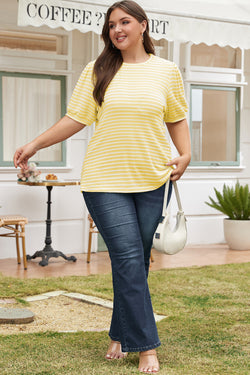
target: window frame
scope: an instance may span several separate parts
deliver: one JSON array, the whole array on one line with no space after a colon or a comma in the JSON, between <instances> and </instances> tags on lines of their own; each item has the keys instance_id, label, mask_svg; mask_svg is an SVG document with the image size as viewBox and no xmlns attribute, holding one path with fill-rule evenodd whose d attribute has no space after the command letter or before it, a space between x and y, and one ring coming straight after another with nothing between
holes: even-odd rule
<instances>
[{"instance_id":1,"label":"window frame","mask_svg":"<svg viewBox=\"0 0 250 375\"><path fill-rule=\"evenodd\" d=\"M3 77L16 77L29 78L48 79L60 81L61 95L61 117L65 116L66 110L66 76L62 75L44 74L35 73L13 72L0 71L0 140L1 138L0 147L0 167L9 167L13 166L13 161L4 161L3 158L3 108L2 87ZM60 161L35 161L36 164L41 167L49 167L56 166L54 167L62 166L66 166L66 143L64 140L61 144L61 154L62 156Z\"/></svg>"},{"instance_id":2,"label":"window frame","mask_svg":"<svg viewBox=\"0 0 250 375\"><path fill-rule=\"evenodd\" d=\"M190 99L189 120L190 126L191 148L193 144L192 113L192 88L199 89L213 90L222 91L235 91L235 111L236 133L236 160L234 161L195 161L191 159L190 163L190 167L199 167L204 166L208 167L233 166L240 166L240 109L241 91L241 87L231 86L227 86L225 83L225 86L219 85L197 83L191 83L190 86Z\"/></svg>"}]
</instances>

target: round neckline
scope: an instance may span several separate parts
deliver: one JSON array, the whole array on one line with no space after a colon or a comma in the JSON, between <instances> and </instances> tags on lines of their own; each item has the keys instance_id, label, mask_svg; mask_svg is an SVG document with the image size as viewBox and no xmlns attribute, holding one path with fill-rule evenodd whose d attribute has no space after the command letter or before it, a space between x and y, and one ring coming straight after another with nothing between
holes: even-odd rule
<instances>
[{"instance_id":1,"label":"round neckline","mask_svg":"<svg viewBox=\"0 0 250 375\"><path fill-rule=\"evenodd\" d=\"M123 65L130 66L137 66L147 64L150 60L151 62L151 60L153 56L152 54L149 54L149 58L145 61L136 63L131 63L123 62L122 66Z\"/></svg>"}]
</instances>

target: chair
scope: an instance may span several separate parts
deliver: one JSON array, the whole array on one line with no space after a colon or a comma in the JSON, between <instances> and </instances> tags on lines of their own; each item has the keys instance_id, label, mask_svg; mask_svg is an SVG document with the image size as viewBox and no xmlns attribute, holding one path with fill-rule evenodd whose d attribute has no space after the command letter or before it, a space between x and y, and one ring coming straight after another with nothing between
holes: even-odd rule
<instances>
[{"instance_id":1,"label":"chair","mask_svg":"<svg viewBox=\"0 0 250 375\"><path fill-rule=\"evenodd\" d=\"M96 228L96 226L90 214L88 214L89 226L89 231L88 246L87 259L87 263L90 263L91 252L92 238L93 233L99 233L99 232Z\"/></svg>"},{"instance_id":2,"label":"chair","mask_svg":"<svg viewBox=\"0 0 250 375\"><path fill-rule=\"evenodd\" d=\"M90 214L88 214L89 226L89 231L88 246L87 259L87 263L90 263L91 252L92 238L93 233L99 233L93 220ZM151 252L150 261L153 262L154 262L154 259L152 254Z\"/></svg>"},{"instance_id":3,"label":"chair","mask_svg":"<svg viewBox=\"0 0 250 375\"><path fill-rule=\"evenodd\" d=\"M23 258L24 269L27 270L26 248L25 247L25 224L27 224L29 220L25 217L20 215L0 215L0 229L2 228L8 231L4 233L0 233L1 238L2 237L14 237L16 238L16 242L17 260L18 264L21 264L20 250L19 245L19 238L23 239L22 240L22 244Z\"/></svg>"}]
</instances>

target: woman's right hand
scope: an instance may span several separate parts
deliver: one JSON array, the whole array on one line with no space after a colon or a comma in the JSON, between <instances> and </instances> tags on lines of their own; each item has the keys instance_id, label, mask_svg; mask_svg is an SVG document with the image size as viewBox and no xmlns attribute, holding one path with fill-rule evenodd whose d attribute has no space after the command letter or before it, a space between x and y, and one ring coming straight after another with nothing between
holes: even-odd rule
<instances>
[{"instance_id":1,"label":"woman's right hand","mask_svg":"<svg viewBox=\"0 0 250 375\"><path fill-rule=\"evenodd\" d=\"M15 151L13 162L14 161L15 168L19 167L22 169L27 169L28 167L28 161L37 151L37 150L33 142L31 142L19 148Z\"/></svg>"}]
</instances>

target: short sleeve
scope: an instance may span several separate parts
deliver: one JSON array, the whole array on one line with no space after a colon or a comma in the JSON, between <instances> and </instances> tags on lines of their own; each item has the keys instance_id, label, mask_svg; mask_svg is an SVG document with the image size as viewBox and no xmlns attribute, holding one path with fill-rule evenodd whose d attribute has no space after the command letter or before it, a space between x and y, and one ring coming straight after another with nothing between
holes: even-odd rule
<instances>
[{"instance_id":1,"label":"short sleeve","mask_svg":"<svg viewBox=\"0 0 250 375\"><path fill-rule=\"evenodd\" d=\"M93 70L94 62L90 62L85 68L82 73L75 87L69 103L67 109L66 115L71 118L85 125L89 126L96 120L97 110L97 104L93 97L93 92L94 86L92 80L92 74Z\"/></svg>"},{"instance_id":2,"label":"short sleeve","mask_svg":"<svg viewBox=\"0 0 250 375\"><path fill-rule=\"evenodd\" d=\"M171 76L169 80L169 85L167 89L167 97L166 108L164 116L164 122L176 122L181 120L186 117L186 113L188 109L187 103L185 97L183 83L182 79L181 74L177 66L173 63L173 69L171 73Z\"/></svg>"}]
</instances>

